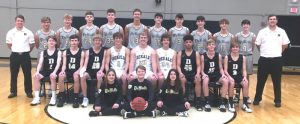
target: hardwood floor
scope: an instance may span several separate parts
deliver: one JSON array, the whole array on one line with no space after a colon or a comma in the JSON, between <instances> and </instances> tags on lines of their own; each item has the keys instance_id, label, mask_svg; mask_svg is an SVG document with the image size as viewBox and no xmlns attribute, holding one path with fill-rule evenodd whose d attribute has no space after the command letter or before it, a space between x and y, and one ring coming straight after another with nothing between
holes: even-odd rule
<instances>
[{"instance_id":1,"label":"hardwood floor","mask_svg":"<svg viewBox=\"0 0 300 124\"><path fill-rule=\"evenodd\" d=\"M230 123L237 124L267 123L274 124L279 124L284 123L289 124L300 123L300 84L300 75L282 75L282 108L275 108L273 101L274 97L273 92L273 87L270 77L268 80L264 92L263 101L257 106L249 105L253 109L253 113L246 113L241 110L240 107L236 107L237 111L237 117ZM1 78L0 99L0 123L10 123L17 124L21 123L32 124L41 123L45 124L60 123L48 117L44 110L45 105L49 102L49 99L42 98L42 104L33 107L29 105L32 99L27 98L24 92L23 77L22 73L19 73L18 82L18 96L12 99L8 99L10 84L10 75L8 67L0 67ZM255 93L256 81L256 73L250 77L250 96L252 101ZM32 72L36 71L32 68Z\"/></svg>"}]
</instances>

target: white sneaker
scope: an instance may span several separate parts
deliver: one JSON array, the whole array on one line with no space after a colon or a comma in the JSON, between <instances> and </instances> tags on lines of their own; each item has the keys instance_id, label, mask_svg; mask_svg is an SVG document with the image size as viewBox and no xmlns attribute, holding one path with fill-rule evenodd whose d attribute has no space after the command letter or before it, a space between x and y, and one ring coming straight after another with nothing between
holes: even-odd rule
<instances>
[{"instance_id":1,"label":"white sneaker","mask_svg":"<svg viewBox=\"0 0 300 124\"><path fill-rule=\"evenodd\" d=\"M56 103L56 97L51 97L49 104L50 106L54 106Z\"/></svg>"},{"instance_id":2,"label":"white sneaker","mask_svg":"<svg viewBox=\"0 0 300 124\"><path fill-rule=\"evenodd\" d=\"M244 104L242 106L242 110L243 110L248 113L252 113L252 111L249 107L248 105Z\"/></svg>"},{"instance_id":3,"label":"white sneaker","mask_svg":"<svg viewBox=\"0 0 300 124\"><path fill-rule=\"evenodd\" d=\"M35 97L31 103L31 106L34 106L40 104L40 98L39 97Z\"/></svg>"},{"instance_id":4,"label":"white sneaker","mask_svg":"<svg viewBox=\"0 0 300 124\"><path fill-rule=\"evenodd\" d=\"M88 98L84 97L86 98L83 98L83 101L81 105L83 107L87 107L89 103L89 102Z\"/></svg>"},{"instance_id":5,"label":"white sneaker","mask_svg":"<svg viewBox=\"0 0 300 124\"><path fill-rule=\"evenodd\" d=\"M228 110L231 112L235 112L235 105L233 103L231 106L229 102L228 106Z\"/></svg>"},{"instance_id":6,"label":"white sneaker","mask_svg":"<svg viewBox=\"0 0 300 124\"><path fill-rule=\"evenodd\" d=\"M178 114L177 115L181 117L188 117L189 116L187 111L183 111L185 112L178 112Z\"/></svg>"},{"instance_id":7,"label":"white sneaker","mask_svg":"<svg viewBox=\"0 0 300 124\"><path fill-rule=\"evenodd\" d=\"M219 106L219 110L222 112L226 112L226 108L224 104L222 104Z\"/></svg>"}]
</instances>

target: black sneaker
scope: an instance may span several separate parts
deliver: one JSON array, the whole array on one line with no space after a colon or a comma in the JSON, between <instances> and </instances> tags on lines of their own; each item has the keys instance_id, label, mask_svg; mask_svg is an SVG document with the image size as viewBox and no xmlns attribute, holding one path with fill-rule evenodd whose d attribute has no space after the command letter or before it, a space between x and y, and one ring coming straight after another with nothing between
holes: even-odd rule
<instances>
[{"instance_id":1,"label":"black sneaker","mask_svg":"<svg viewBox=\"0 0 300 124\"><path fill-rule=\"evenodd\" d=\"M73 108L78 108L79 106L79 99L75 97L73 103L72 107L73 105Z\"/></svg>"},{"instance_id":2,"label":"black sneaker","mask_svg":"<svg viewBox=\"0 0 300 124\"><path fill-rule=\"evenodd\" d=\"M219 107L220 112L226 112L226 108L224 104L221 104Z\"/></svg>"},{"instance_id":3,"label":"black sneaker","mask_svg":"<svg viewBox=\"0 0 300 124\"><path fill-rule=\"evenodd\" d=\"M204 107L204 111L209 112L211 112L211 108L210 104L206 104Z\"/></svg>"},{"instance_id":4,"label":"black sneaker","mask_svg":"<svg viewBox=\"0 0 300 124\"><path fill-rule=\"evenodd\" d=\"M163 116L167 116L167 113L164 111L160 111L160 115Z\"/></svg>"},{"instance_id":5,"label":"black sneaker","mask_svg":"<svg viewBox=\"0 0 300 124\"><path fill-rule=\"evenodd\" d=\"M133 118L137 115L136 114L135 112L125 112L123 115L123 119L132 118Z\"/></svg>"},{"instance_id":6,"label":"black sneaker","mask_svg":"<svg viewBox=\"0 0 300 124\"><path fill-rule=\"evenodd\" d=\"M203 109L200 101L197 101L195 105L196 110L199 111L203 111Z\"/></svg>"},{"instance_id":7,"label":"black sneaker","mask_svg":"<svg viewBox=\"0 0 300 124\"><path fill-rule=\"evenodd\" d=\"M63 107L65 102L65 99L60 95L58 96L57 107Z\"/></svg>"},{"instance_id":8,"label":"black sneaker","mask_svg":"<svg viewBox=\"0 0 300 124\"><path fill-rule=\"evenodd\" d=\"M95 117L100 115L99 112L95 111L90 111L89 114L90 117Z\"/></svg>"}]
</instances>

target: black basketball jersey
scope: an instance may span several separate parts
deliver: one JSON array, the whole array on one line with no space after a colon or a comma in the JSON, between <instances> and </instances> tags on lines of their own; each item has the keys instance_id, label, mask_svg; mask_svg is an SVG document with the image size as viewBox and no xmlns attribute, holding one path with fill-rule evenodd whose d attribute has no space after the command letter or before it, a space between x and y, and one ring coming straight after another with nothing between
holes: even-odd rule
<instances>
[{"instance_id":1,"label":"black basketball jersey","mask_svg":"<svg viewBox=\"0 0 300 124\"><path fill-rule=\"evenodd\" d=\"M213 58L211 59L208 57L207 52L203 54L204 56L204 73L206 73L208 75L216 75L221 72L218 71L220 71L219 66L219 53L216 52Z\"/></svg>"},{"instance_id":2,"label":"black basketball jersey","mask_svg":"<svg viewBox=\"0 0 300 124\"><path fill-rule=\"evenodd\" d=\"M66 50L66 56L67 60L66 71L70 72L74 72L80 68L81 53L82 51L80 48L77 53L73 55L70 50L70 48Z\"/></svg>"},{"instance_id":3,"label":"black basketball jersey","mask_svg":"<svg viewBox=\"0 0 300 124\"><path fill-rule=\"evenodd\" d=\"M185 50L182 50L181 61L181 65L180 65L182 72L185 76L192 76L190 75L194 76L195 75L197 70L196 57L196 51L193 50L191 55L189 56L186 55Z\"/></svg>"},{"instance_id":4,"label":"black basketball jersey","mask_svg":"<svg viewBox=\"0 0 300 124\"><path fill-rule=\"evenodd\" d=\"M240 54L238 60L235 61L233 60L231 55L229 53L228 58L228 71L229 75L233 77L234 79L234 77L238 77L242 76L243 60L243 56L241 55Z\"/></svg>"},{"instance_id":5,"label":"black basketball jersey","mask_svg":"<svg viewBox=\"0 0 300 124\"><path fill-rule=\"evenodd\" d=\"M55 50L53 54L51 55L48 54L47 50L44 50L43 55L44 60L43 61L43 71L48 72L53 72L56 66L57 62L58 50Z\"/></svg>"},{"instance_id":6,"label":"black basketball jersey","mask_svg":"<svg viewBox=\"0 0 300 124\"><path fill-rule=\"evenodd\" d=\"M90 47L89 52L89 58L87 68L88 71L93 73L97 73L101 67L104 56L104 50L102 47L101 50L100 49L99 53L95 53L95 52L92 47L91 49Z\"/></svg>"}]
</instances>

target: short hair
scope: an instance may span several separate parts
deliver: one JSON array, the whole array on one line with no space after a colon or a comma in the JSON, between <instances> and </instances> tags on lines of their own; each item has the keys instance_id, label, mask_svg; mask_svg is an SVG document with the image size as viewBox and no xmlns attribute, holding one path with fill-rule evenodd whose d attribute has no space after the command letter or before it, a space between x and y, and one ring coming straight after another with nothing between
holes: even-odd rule
<instances>
[{"instance_id":1,"label":"short hair","mask_svg":"<svg viewBox=\"0 0 300 124\"><path fill-rule=\"evenodd\" d=\"M234 41L232 43L231 41L230 48L230 49L236 46L239 47L240 47L240 44L238 42Z\"/></svg>"},{"instance_id":2,"label":"short hair","mask_svg":"<svg viewBox=\"0 0 300 124\"><path fill-rule=\"evenodd\" d=\"M136 72L138 71L138 69L144 70L146 73L146 69L143 65L139 65L138 67L137 65Z\"/></svg>"},{"instance_id":3,"label":"short hair","mask_svg":"<svg viewBox=\"0 0 300 124\"><path fill-rule=\"evenodd\" d=\"M215 43L215 40L211 39L208 39L207 41L207 45L211 44L212 43L216 44Z\"/></svg>"},{"instance_id":4,"label":"short hair","mask_svg":"<svg viewBox=\"0 0 300 124\"><path fill-rule=\"evenodd\" d=\"M20 14L15 17L15 22L17 19L18 18L19 18L23 20L24 22L25 20L25 19L23 15Z\"/></svg>"},{"instance_id":5,"label":"short hair","mask_svg":"<svg viewBox=\"0 0 300 124\"><path fill-rule=\"evenodd\" d=\"M139 34L139 38L141 36L147 36L148 37L147 33L145 32L143 32Z\"/></svg>"},{"instance_id":6,"label":"short hair","mask_svg":"<svg viewBox=\"0 0 300 124\"><path fill-rule=\"evenodd\" d=\"M177 13L179 14L176 14L175 18L183 19L184 18L182 13Z\"/></svg>"},{"instance_id":7,"label":"short hair","mask_svg":"<svg viewBox=\"0 0 300 124\"><path fill-rule=\"evenodd\" d=\"M154 16L154 18L159 17L163 18L163 17L162 13L156 13Z\"/></svg>"},{"instance_id":8,"label":"short hair","mask_svg":"<svg viewBox=\"0 0 300 124\"><path fill-rule=\"evenodd\" d=\"M64 19L73 19L73 16L70 14L65 14L63 18Z\"/></svg>"},{"instance_id":9,"label":"short hair","mask_svg":"<svg viewBox=\"0 0 300 124\"><path fill-rule=\"evenodd\" d=\"M277 20L277 16L273 14L271 14L267 16L269 17L266 19L270 20L268 19L274 16L275 16Z\"/></svg>"},{"instance_id":10,"label":"short hair","mask_svg":"<svg viewBox=\"0 0 300 124\"><path fill-rule=\"evenodd\" d=\"M192 35L188 34L183 37L184 42L188 40L192 40L193 42L194 39Z\"/></svg>"},{"instance_id":11,"label":"short hair","mask_svg":"<svg viewBox=\"0 0 300 124\"><path fill-rule=\"evenodd\" d=\"M101 36L100 35L96 35L93 37L93 41L97 39L102 40Z\"/></svg>"},{"instance_id":12,"label":"short hair","mask_svg":"<svg viewBox=\"0 0 300 124\"><path fill-rule=\"evenodd\" d=\"M41 22L46 22L47 21L51 23L51 21L50 17L46 16L45 16L41 18Z\"/></svg>"},{"instance_id":13,"label":"short hair","mask_svg":"<svg viewBox=\"0 0 300 124\"><path fill-rule=\"evenodd\" d=\"M72 39L78 39L79 41L79 36L78 36L75 34L74 34L69 37L70 41Z\"/></svg>"},{"instance_id":14,"label":"short hair","mask_svg":"<svg viewBox=\"0 0 300 124\"><path fill-rule=\"evenodd\" d=\"M85 16L90 15L94 16L94 13L91 11L86 11Z\"/></svg>"},{"instance_id":15,"label":"short hair","mask_svg":"<svg viewBox=\"0 0 300 124\"><path fill-rule=\"evenodd\" d=\"M123 34L119 32L117 32L113 34L113 39L118 38L122 38L123 40Z\"/></svg>"},{"instance_id":16,"label":"short hair","mask_svg":"<svg viewBox=\"0 0 300 124\"><path fill-rule=\"evenodd\" d=\"M249 20L248 19L244 19L243 21L242 19L241 25L247 24L250 25L251 24Z\"/></svg>"},{"instance_id":17,"label":"short hair","mask_svg":"<svg viewBox=\"0 0 300 124\"><path fill-rule=\"evenodd\" d=\"M107 10L107 13L114 13L115 15L116 11L113 9L111 8Z\"/></svg>"},{"instance_id":18,"label":"short hair","mask_svg":"<svg viewBox=\"0 0 300 124\"><path fill-rule=\"evenodd\" d=\"M169 39L170 43L169 42L169 47L171 47L172 46L171 37L168 33L164 33L161 37L161 45L163 41L163 39Z\"/></svg>"},{"instance_id":19,"label":"short hair","mask_svg":"<svg viewBox=\"0 0 300 124\"><path fill-rule=\"evenodd\" d=\"M133 10L133 14L136 12L140 12L141 15L142 13L142 11L140 9L136 8Z\"/></svg>"},{"instance_id":20,"label":"short hair","mask_svg":"<svg viewBox=\"0 0 300 124\"><path fill-rule=\"evenodd\" d=\"M203 16L197 16L196 21L205 21L205 17Z\"/></svg>"},{"instance_id":21,"label":"short hair","mask_svg":"<svg viewBox=\"0 0 300 124\"><path fill-rule=\"evenodd\" d=\"M50 38L54 40L56 42L57 42L57 38L54 36L48 36L47 39L47 43Z\"/></svg>"},{"instance_id":22,"label":"short hair","mask_svg":"<svg viewBox=\"0 0 300 124\"><path fill-rule=\"evenodd\" d=\"M220 24L224 24L222 23L228 24L229 24L229 23L228 19L224 18L220 20L219 23Z\"/></svg>"}]
</instances>

